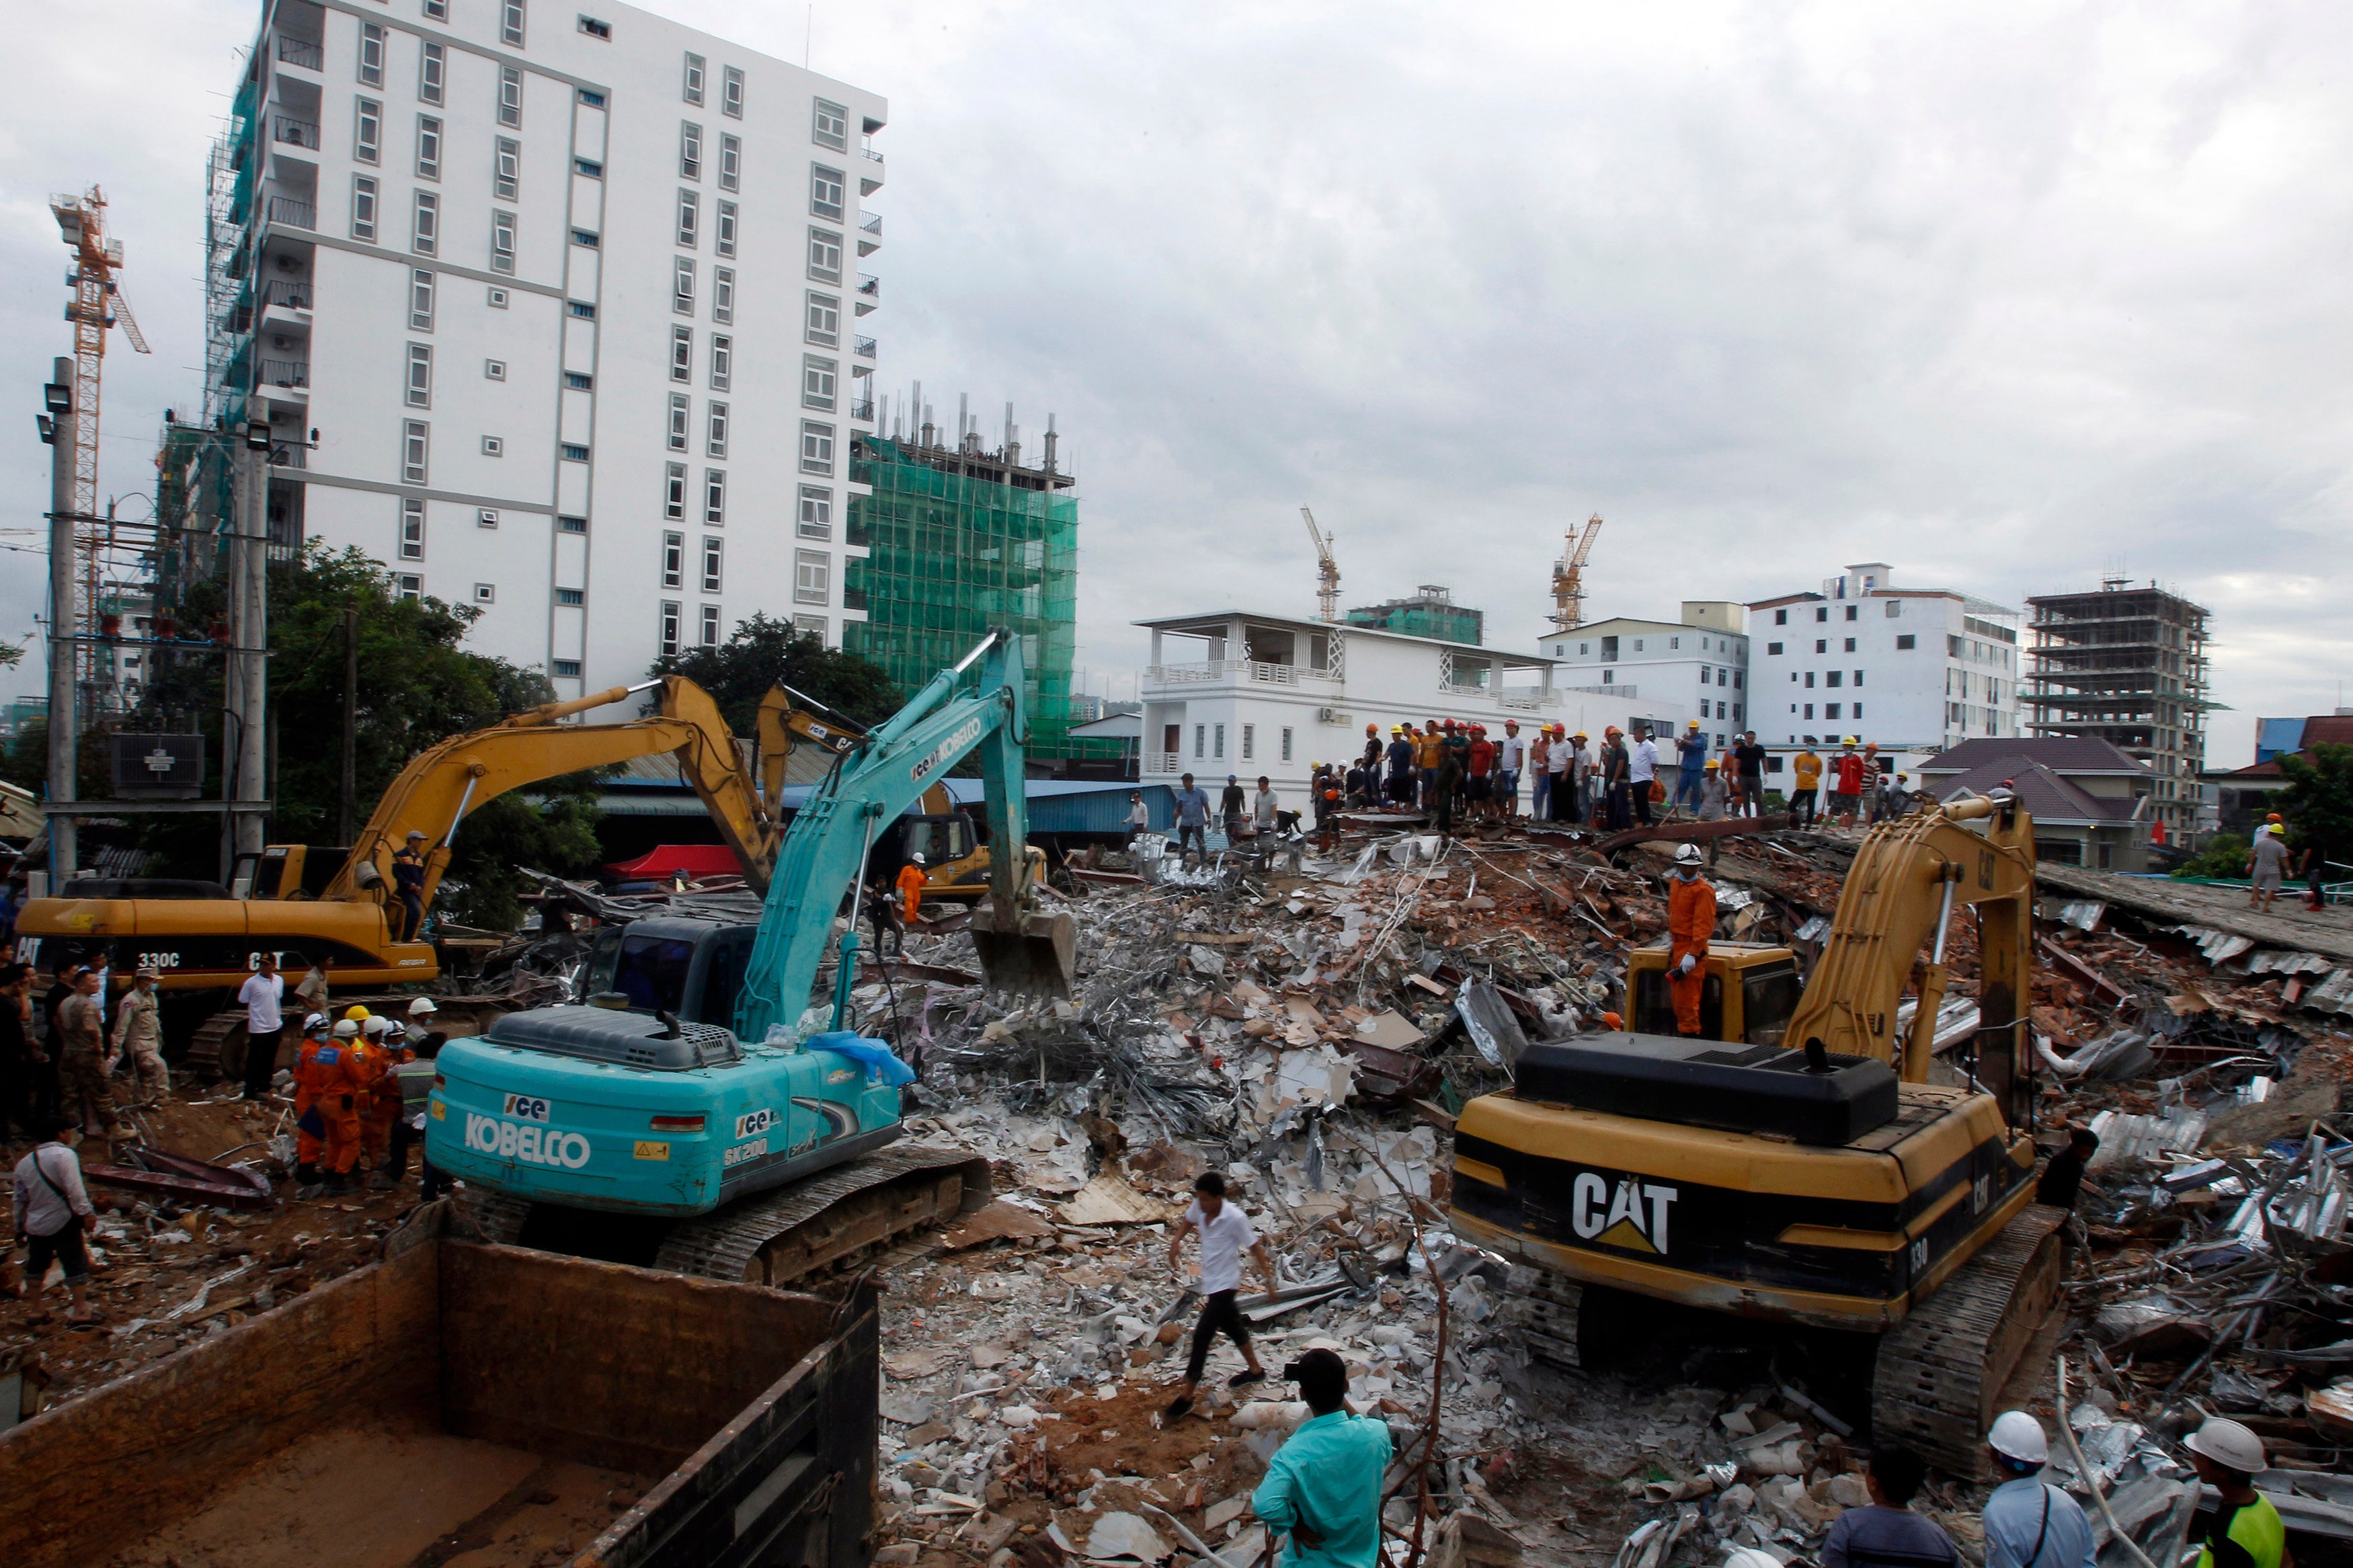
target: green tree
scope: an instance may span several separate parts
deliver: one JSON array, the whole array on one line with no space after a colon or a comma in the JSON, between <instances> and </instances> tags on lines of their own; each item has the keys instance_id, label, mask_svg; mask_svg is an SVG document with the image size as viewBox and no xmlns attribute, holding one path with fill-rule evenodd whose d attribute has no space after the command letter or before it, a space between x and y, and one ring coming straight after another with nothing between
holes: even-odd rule
<instances>
[{"instance_id":1,"label":"green tree","mask_svg":"<svg viewBox=\"0 0 2353 1568\"><path fill-rule=\"evenodd\" d=\"M48 728L47 718L28 719L7 746L5 757L0 757L0 778L47 798ZM94 733L83 735L79 750L77 794L83 798L102 798L111 794L109 759L104 737Z\"/></svg>"},{"instance_id":2,"label":"green tree","mask_svg":"<svg viewBox=\"0 0 2353 1568\"><path fill-rule=\"evenodd\" d=\"M772 687L781 683L832 710L840 719L867 731L881 724L900 707L903 699L882 668L853 654L826 648L818 636L796 630L789 623L758 612L739 624L726 642L713 647L700 647L659 659L650 668L651 675L681 675L709 691L736 735L753 734L758 704Z\"/></svg>"},{"instance_id":3,"label":"green tree","mask_svg":"<svg viewBox=\"0 0 2353 1568\"><path fill-rule=\"evenodd\" d=\"M354 824L364 822L392 779L417 752L450 736L492 724L514 711L554 699L544 676L460 646L479 611L428 597L403 598L386 570L356 550L331 552L314 542L269 573L269 695L275 756L271 838L277 842L333 843L339 832L346 609L357 611ZM436 908L462 923L506 930L520 921L518 865L574 874L596 861L596 775L578 773L492 800L471 813L458 833ZM180 654L159 660L142 694L141 721L164 727L199 726L218 744L223 661L217 656ZM210 876L217 869L218 827L199 819L161 817L145 840L182 875ZM216 577L192 585L182 613L186 625L206 625L219 614L221 584Z\"/></svg>"},{"instance_id":4,"label":"green tree","mask_svg":"<svg viewBox=\"0 0 2353 1568\"><path fill-rule=\"evenodd\" d=\"M2353 745L2323 743L2304 753L2283 753L2277 761L2289 784L2274 797L2289 826L2300 861L2302 848L2318 846L2330 859L2343 861L2353 857Z\"/></svg>"},{"instance_id":5,"label":"green tree","mask_svg":"<svg viewBox=\"0 0 2353 1568\"><path fill-rule=\"evenodd\" d=\"M2244 836L2222 831L2215 835L2200 853L2182 863L2170 874L2177 879L2219 878L2234 879L2243 876L2251 844Z\"/></svg>"}]
</instances>

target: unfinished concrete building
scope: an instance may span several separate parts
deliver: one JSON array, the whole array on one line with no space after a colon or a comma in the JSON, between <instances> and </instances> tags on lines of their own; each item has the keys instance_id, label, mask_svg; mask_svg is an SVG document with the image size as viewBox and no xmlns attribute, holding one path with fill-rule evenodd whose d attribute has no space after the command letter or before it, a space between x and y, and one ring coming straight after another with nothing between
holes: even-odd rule
<instances>
[{"instance_id":1,"label":"unfinished concrete building","mask_svg":"<svg viewBox=\"0 0 2353 1568\"><path fill-rule=\"evenodd\" d=\"M2199 801L2199 776L2204 766L2206 713L2211 708L2206 608L2151 584L2140 586L2112 577L2094 592L2031 596L2029 666L2021 700L2031 735L2103 739L2150 768L2150 814L2172 835L2195 829Z\"/></svg>"}]
</instances>

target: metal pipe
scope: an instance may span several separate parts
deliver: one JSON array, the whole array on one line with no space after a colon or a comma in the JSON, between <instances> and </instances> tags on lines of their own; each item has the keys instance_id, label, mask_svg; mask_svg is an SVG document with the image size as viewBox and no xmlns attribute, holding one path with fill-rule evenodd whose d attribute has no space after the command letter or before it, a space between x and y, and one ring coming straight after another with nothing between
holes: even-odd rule
<instances>
[{"instance_id":1,"label":"metal pipe","mask_svg":"<svg viewBox=\"0 0 2353 1568\"><path fill-rule=\"evenodd\" d=\"M566 716L618 701L664 684L660 678L633 685L617 687L579 699L541 705L517 714L506 721L510 727L525 727L546 723Z\"/></svg>"},{"instance_id":2,"label":"metal pipe","mask_svg":"<svg viewBox=\"0 0 2353 1568\"><path fill-rule=\"evenodd\" d=\"M857 931L867 881L871 848L880 815L879 806L867 812L867 825L857 879L854 882L851 910L848 926L839 943L832 1026L835 1031L845 1029L850 994L855 984L856 952L860 943Z\"/></svg>"},{"instance_id":3,"label":"metal pipe","mask_svg":"<svg viewBox=\"0 0 2353 1568\"><path fill-rule=\"evenodd\" d=\"M952 673L960 675L976 660L1004 635L1001 630L993 630L952 668Z\"/></svg>"},{"instance_id":4,"label":"metal pipe","mask_svg":"<svg viewBox=\"0 0 2353 1568\"><path fill-rule=\"evenodd\" d=\"M1931 962L1941 965L1947 940L1948 921L1953 904L1959 869L1957 865L1947 863L1942 868L1943 890Z\"/></svg>"},{"instance_id":5,"label":"metal pipe","mask_svg":"<svg viewBox=\"0 0 2353 1568\"><path fill-rule=\"evenodd\" d=\"M71 637L77 624L73 511L75 474L72 410L69 406L54 412L49 545L49 617L47 730L47 799L52 804L69 804L78 800L76 774L79 731L75 679L76 647ZM47 818L49 891L53 897L78 868L78 828L72 816L52 816ZM71 395L75 383L73 359L62 356L53 360L53 383Z\"/></svg>"},{"instance_id":6,"label":"metal pipe","mask_svg":"<svg viewBox=\"0 0 2353 1568\"><path fill-rule=\"evenodd\" d=\"M450 844L467 812L470 799L483 770L477 763L470 772L466 786L448 830L435 848L444 847Z\"/></svg>"}]
</instances>

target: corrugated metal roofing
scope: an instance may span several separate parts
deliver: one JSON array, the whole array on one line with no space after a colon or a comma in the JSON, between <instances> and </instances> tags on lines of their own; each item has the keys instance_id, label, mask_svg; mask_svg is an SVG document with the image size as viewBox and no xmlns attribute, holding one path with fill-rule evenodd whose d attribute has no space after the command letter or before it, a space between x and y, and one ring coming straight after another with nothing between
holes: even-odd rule
<instances>
[{"instance_id":1,"label":"corrugated metal roofing","mask_svg":"<svg viewBox=\"0 0 2353 1568\"><path fill-rule=\"evenodd\" d=\"M1961 773L2002 764L2019 767L2038 763L2060 774L2093 773L2149 775L2150 770L2105 739L2080 737L2042 737L2039 738L1979 738L1968 740L1920 764L1920 773Z\"/></svg>"}]
</instances>

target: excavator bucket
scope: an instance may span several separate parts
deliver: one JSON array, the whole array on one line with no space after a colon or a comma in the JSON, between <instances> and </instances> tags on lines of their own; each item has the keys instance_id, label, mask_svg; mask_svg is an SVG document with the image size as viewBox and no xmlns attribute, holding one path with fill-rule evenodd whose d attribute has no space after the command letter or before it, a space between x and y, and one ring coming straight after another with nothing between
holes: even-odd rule
<instances>
[{"instance_id":1,"label":"excavator bucket","mask_svg":"<svg viewBox=\"0 0 2353 1568\"><path fill-rule=\"evenodd\" d=\"M992 911L981 910L969 928L987 985L1018 994L1052 998L1069 998L1074 978L1076 936L1075 924L1067 913L1010 915L1001 926Z\"/></svg>"}]
</instances>

